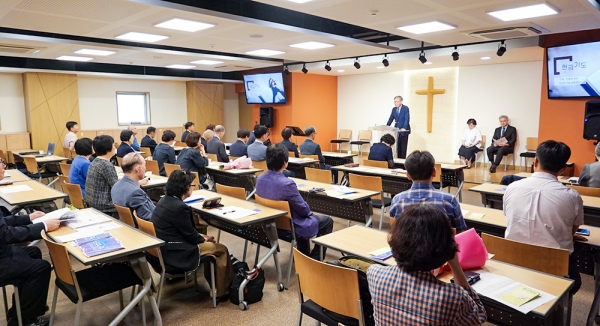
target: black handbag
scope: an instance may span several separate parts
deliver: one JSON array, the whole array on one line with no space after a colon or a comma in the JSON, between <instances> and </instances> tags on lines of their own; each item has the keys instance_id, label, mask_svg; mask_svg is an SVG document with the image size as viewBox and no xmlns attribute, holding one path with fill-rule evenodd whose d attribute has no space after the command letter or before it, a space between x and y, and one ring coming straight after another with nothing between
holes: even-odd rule
<instances>
[{"instance_id":1,"label":"black handbag","mask_svg":"<svg viewBox=\"0 0 600 326\"><path fill-rule=\"evenodd\" d=\"M249 271L246 263L243 263L244 267L236 269L234 278L230 286L229 295L230 302L237 305L239 304L239 289L241 284L245 278L249 280L244 290L244 296L243 300L248 304L259 302L263 296L263 290L265 282L264 270L256 267Z\"/></svg>"}]
</instances>

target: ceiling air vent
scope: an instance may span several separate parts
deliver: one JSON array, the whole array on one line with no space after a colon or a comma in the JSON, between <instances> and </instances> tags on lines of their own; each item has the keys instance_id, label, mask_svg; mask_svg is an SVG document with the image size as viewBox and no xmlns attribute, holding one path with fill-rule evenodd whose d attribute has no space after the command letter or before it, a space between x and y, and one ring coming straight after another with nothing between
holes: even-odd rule
<instances>
[{"instance_id":1,"label":"ceiling air vent","mask_svg":"<svg viewBox=\"0 0 600 326\"><path fill-rule=\"evenodd\" d=\"M542 34L549 33L549 30L532 23L530 23L524 26L515 26L498 28L486 30L464 32L462 33L466 35L484 40L501 40L535 36Z\"/></svg>"},{"instance_id":2,"label":"ceiling air vent","mask_svg":"<svg viewBox=\"0 0 600 326\"><path fill-rule=\"evenodd\" d=\"M1 44L0 42L0 52L9 53L17 53L19 54L32 53L33 51L42 49L44 48L37 47L20 45L8 44Z\"/></svg>"}]
</instances>

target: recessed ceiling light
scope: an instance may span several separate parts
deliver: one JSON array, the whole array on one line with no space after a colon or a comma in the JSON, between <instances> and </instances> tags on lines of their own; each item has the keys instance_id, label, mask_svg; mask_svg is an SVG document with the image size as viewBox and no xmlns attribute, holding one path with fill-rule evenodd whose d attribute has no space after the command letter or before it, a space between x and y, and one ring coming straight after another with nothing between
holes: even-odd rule
<instances>
[{"instance_id":1,"label":"recessed ceiling light","mask_svg":"<svg viewBox=\"0 0 600 326\"><path fill-rule=\"evenodd\" d=\"M102 56L106 56L111 55L117 53L114 51L101 50L89 49L83 49L73 52L77 54L91 55Z\"/></svg>"},{"instance_id":2,"label":"recessed ceiling light","mask_svg":"<svg viewBox=\"0 0 600 326\"><path fill-rule=\"evenodd\" d=\"M273 50L263 49L259 49L261 50L257 50L245 52L245 53L249 55L266 56L271 56L276 55L283 54L286 52Z\"/></svg>"},{"instance_id":3,"label":"recessed ceiling light","mask_svg":"<svg viewBox=\"0 0 600 326\"><path fill-rule=\"evenodd\" d=\"M510 21L529 18L558 14L558 11L552 8L546 4L537 4L539 5L534 5L517 8L496 11L487 13L501 20L506 21Z\"/></svg>"},{"instance_id":4,"label":"recessed ceiling light","mask_svg":"<svg viewBox=\"0 0 600 326\"><path fill-rule=\"evenodd\" d=\"M375 68L379 69L383 69L386 67L382 66L378 66Z\"/></svg>"},{"instance_id":5,"label":"recessed ceiling light","mask_svg":"<svg viewBox=\"0 0 600 326\"><path fill-rule=\"evenodd\" d=\"M191 69L197 67L192 65L172 64L174 65L170 65L166 66L166 68L183 69Z\"/></svg>"},{"instance_id":6,"label":"recessed ceiling light","mask_svg":"<svg viewBox=\"0 0 600 326\"><path fill-rule=\"evenodd\" d=\"M71 56L60 56L56 58L57 60L72 61L78 61L83 62L93 60L93 58L89 57Z\"/></svg>"},{"instance_id":7,"label":"recessed ceiling light","mask_svg":"<svg viewBox=\"0 0 600 326\"><path fill-rule=\"evenodd\" d=\"M290 47L292 47L310 50L320 49L325 48L332 47L335 45L331 44L313 41L312 41L300 43L295 44L291 44Z\"/></svg>"},{"instance_id":8,"label":"recessed ceiling light","mask_svg":"<svg viewBox=\"0 0 600 326\"><path fill-rule=\"evenodd\" d=\"M423 64L428 65L434 64L432 63L434 62L429 61L428 61Z\"/></svg>"},{"instance_id":9,"label":"recessed ceiling light","mask_svg":"<svg viewBox=\"0 0 600 326\"><path fill-rule=\"evenodd\" d=\"M146 42L151 42L149 43L155 42L166 39L169 37L167 36L159 35L143 33L135 32L130 32L114 37L117 39L133 41Z\"/></svg>"},{"instance_id":10,"label":"recessed ceiling light","mask_svg":"<svg viewBox=\"0 0 600 326\"><path fill-rule=\"evenodd\" d=\"M177 30L191 32L195 32L216 26L213 24L205 23L187 20L176 18L154 25L156 27Z\"/></svg>"},{"instance_id":11,"label":"recessed ceiling light","mask_svg":"<svg viewBox=\"0 0 600 326\"><path fill-rule=\"evenodd\" d=\"M485 57L481 57L481 60L489 60L492 58L488 56L483 56Z\"/></svg>"},{"instance_id":12,"label":"recessed ceiling light","mask_svg":"<svg viewBox=\"0 0 600 326\"><path fill-rule=\"evenodd\" d=\"M213 65L225 63L221 61L211 60L198 60L196 61L190 62L190 63L202 65Z\"/></svg>"},{"instance_id":13,"label":"recessed ceiling light","mask_svg":"<svg viewBox=\"0 0 600 326\"><path fill-rule=\"evenodd\" d=\"M451 25L436 21L431 22L406 26L399 27L396 29L415 34L421 34L441 31L453 29L457 27Z\"/></svg>"},{"instance_id":14,"label":"recessed ceiling light","mask_svg":"<svg viewBox=\"0 0 600 326\"><path fill-rule=\"evenodd\" d=\"M336 71L339 72L341 73L346 71L342 69Z\"/></svg>"},{"instance_id":15,"label":"recessed ceiling light","mask_svg":"<svg viewBox=\"0 0 600 326\"><path fill-rule=\"evenodd\" d=\"M289 0L289 1L297 3L305 3L313 0Z\"/></svg>"}]
</instances>

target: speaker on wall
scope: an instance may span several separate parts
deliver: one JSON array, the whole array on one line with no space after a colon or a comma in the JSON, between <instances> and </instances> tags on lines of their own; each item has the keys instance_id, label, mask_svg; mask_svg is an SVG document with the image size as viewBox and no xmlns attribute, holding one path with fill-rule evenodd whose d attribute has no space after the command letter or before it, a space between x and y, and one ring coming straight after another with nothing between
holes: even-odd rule
<instances>
[{"instance_id":1,"label":"speaker on wall","mask_svg":"<svg viewBox=\"0 0 600 326\"><path fill-rule=\"evenodd\" d=\"M273 107L260 107L260 124L265 126L268 128L273 127L274 123L274 111Z\"/></svg>"},{"instance_id":2,"label":"speaker on wall","mask_svg":"<svg viewBox=\"0 0 600 326\"><path fill-rule=\"evenodd\" d=\"M588 140L592 139L596 140L600 140L600 100L595 100L586 102L585 110L583 138Z\"/></svg>"}]
</instances>

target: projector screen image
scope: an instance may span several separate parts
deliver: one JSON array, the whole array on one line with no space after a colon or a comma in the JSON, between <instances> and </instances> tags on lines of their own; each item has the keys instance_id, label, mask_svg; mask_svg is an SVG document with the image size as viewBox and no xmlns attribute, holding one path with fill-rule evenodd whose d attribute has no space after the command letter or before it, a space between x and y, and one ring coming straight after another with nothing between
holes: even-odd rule
<instances>
[{"instance_id":1,"label":"projector screen image","mask_svg":"<svg viewBox=\"0 0 600 326\"><path fill-rule=\"evenodd\" d=\"M286 102L282 73L267 73L265 74L244 75L244 82L246 97L247 104L285 104Z\"/></svg>"},{"instance_id":2,"label":"projector screen image","mask_svg":"<svg viewBox=\"0 0 600 326\"><path fill-rule=\"evenodd\" d=\"M600 60L597 59L600 53L600 42L587 43L547 48L548 86L548 98L590 97L595 96L600 96Z\"/></svg>"}]
</instances>

